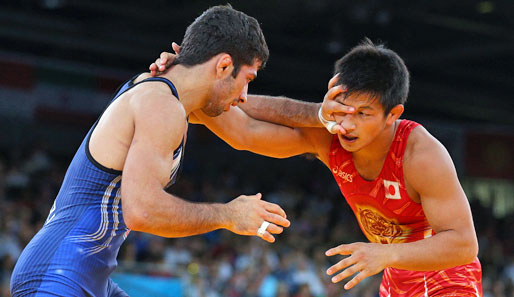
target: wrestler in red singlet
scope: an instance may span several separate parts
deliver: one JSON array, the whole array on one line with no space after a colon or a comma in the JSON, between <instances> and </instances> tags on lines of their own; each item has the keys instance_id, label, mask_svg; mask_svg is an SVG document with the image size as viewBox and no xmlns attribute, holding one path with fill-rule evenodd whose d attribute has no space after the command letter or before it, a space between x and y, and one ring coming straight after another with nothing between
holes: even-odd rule
<instances>
[{"instance_id":1,"label":"wrestler in red singlet","mask_svg":"<svg viewBox=\"0 0 514 297\"><path fill-rule=\"evenodd\" d=\"M378 177L372 181L367 181L360 176L353 163L352 154L341 147L338 137L334 135L330 152L330 168L346 200L351 207L362 230L370 242L385 244L413 242L432 236L434 232L428 223L420 203L413 202L406 191L403 173L403 156L410 132L420 124L407 120L401 120L382 169ZM448 269L437 271L411 271L392 268L385 268L380 291L380 297L393 296L411 297L424 296L482 296L481 275L481 266L479 261L476 257L472 263Z\"/></svg>"}]
</instances>

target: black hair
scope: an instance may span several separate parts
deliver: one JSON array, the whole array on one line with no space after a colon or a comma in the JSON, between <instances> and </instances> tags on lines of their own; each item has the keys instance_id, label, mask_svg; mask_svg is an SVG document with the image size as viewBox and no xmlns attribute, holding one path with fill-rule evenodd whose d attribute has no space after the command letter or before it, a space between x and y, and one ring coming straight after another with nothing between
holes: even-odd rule
<instances>
[{"instance_id":1,"label":"black hair","mask_svg":"<svg viewBox=\"0 0 514 297\"><path fill-rule=\"evenodd\" d=\"M173 64L181 64L187 66L197 65L205 62L214 56L220 53L228 53L232 58L234 66L233 76L236 77L240 69L241 65L252 65L256 59L262 62L260 69L263 68L269 57L269 51L262 31L259 24L256 19L234 9L229 5L211 7L200 15L186 30L181 46L180 52Z\"/></svg>"},{"instance_id":2,"label":"black hair","mask_svg":"<svg viewBox=\"0 0 514 297\"><path fill-rule=\"evenodd\" d=\"M409 73L402 59L393 51L387 48L382 44L376 45L366 37L361 43L336 62L334 74L339 74L338 83L347 86L347 96L353 93L369 93L372 99L378 99L382 106L386 115L390 112L393 107L406 102L409 90Z\"/></svg>"}]
</instances>

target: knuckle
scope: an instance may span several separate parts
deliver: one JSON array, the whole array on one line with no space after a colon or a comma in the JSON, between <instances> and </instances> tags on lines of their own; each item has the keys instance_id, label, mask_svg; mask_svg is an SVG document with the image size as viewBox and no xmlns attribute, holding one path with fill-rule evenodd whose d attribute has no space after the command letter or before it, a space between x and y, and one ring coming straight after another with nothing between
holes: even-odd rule
<instances>
[{"instance_id":1,"label":"knuckle","mask_svg":"<svg viewBox=\"0 0 514 297\"><path fill-rule=\"evenodd\" d=\"M348 275L351 275L358 271L357 267L355 266L357 265L354 265L352 266L347 269Z\"/></svg>"},{"instance_id":2,"label":"knuckle","mask_svg":"<svg viewBox=\"0 0 514 297\"><path fill-rule=\"evenodd\" d=\"M341 269L348 266L349 264L347 259L342 260L338 263L339 265L339 269Z\"/></svg>"}]
</instances>

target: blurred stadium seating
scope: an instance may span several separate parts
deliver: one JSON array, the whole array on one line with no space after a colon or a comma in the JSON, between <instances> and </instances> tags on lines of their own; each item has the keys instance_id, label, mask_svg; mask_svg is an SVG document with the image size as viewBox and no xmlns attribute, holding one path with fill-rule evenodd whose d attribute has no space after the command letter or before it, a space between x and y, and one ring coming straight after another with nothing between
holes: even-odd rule
<instances>
[{"instance_id":1,"label":"blurred stadium seating","mask_svg":"<svg viewBox=\"0 0 514 297\"><path fill-rule=\"evenodd\" d=\"M471 204L478 236L484 277L484 297L514 297L514 148L514 79L514 3L510 1L393 1L284 1L233 1L232 5L259 19L271 50L271 59L250 92L283 95L311 101L321 101L335 60L365 36L383 41L405 58L413 78L406 116L425 125L449 150ZM0 266L0 296L9 296L9 278L19 253L44 222L73 153L119 83L142 71L173 41L179 42L188 23L209 6L217 4L211 1L124 1L122 6L117 1L23 0L0 3ZM330 282L324 271L334 260L324 256L325 250L338 244L366 240L328 171L311 156L274 160L232 150L202 127L191 126L184 168L174 191L191 201L227 201L241 194L264 193L264 199L278 203L285 209L293 225L271 245L257 238L240 237L223 230L183 239L168 239L132 232L120 250L118 270L113 277L133 296L242 296L377 296L380 275L373 277L348 292Z\"/></svg>"}]
</instances>

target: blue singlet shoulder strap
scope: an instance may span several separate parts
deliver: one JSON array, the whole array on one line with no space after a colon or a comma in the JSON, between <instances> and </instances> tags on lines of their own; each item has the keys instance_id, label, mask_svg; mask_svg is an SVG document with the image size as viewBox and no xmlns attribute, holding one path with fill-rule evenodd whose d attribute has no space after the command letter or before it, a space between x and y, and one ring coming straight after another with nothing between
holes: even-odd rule
<instances>
[{"instance_id":1,"label":"blue singlet shoulder strap","mask_svg":"<svg viewBox=\"0 0 514 297\"><path fill-rule=\"evenodd\" d=\"M149 81L159 81L163 82L167 84L171 90L174 96L178 99L179 99L178 93L176 89L176 88L171 81L165 78L161 77L151 77L139 82L138 84L141 83Z\"/></svg>"}]
</instances>

